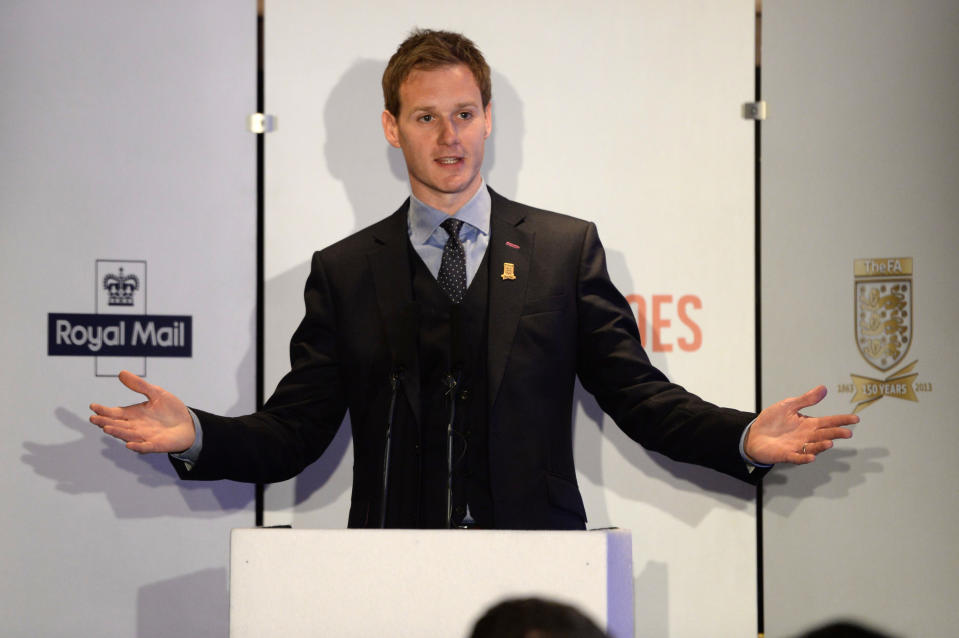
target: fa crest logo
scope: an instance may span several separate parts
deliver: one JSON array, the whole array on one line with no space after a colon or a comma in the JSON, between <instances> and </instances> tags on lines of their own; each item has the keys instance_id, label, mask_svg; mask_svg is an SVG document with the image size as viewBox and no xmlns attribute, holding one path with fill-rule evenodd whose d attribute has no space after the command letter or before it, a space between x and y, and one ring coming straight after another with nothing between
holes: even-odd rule
<instances>
[{"instance_id":1,"label":"fa crest logo","mask_svg":"<svg viewBox=\"0 0 959 638\"><path fill-rule=\"evenodd\" d=\"M882 260L864 259L854 261L856 318L855 322L857 347L868 363L880 371L885 372L899 363L908 351L911 343L912 329L912 258Z\"/></svg>"},{"instance_id":2,"label":"fa crest logo","mask_svg":"<svg viewBox=\"0 0 959 638\"><path fill-rule=\"evenodd\" d=\"M858 350L867 363L884 374L902 362L909 350L913 339L913 309L912 292L913 258L880 258L876 259L857 259L854 263L855 340ZM884 380L851 373L852 384L840 384L839 392L853 392L854 413L875 403L885 396L918 402L916 391L931 390L931 384L915 382L919 374L913 371L919 361L914 361L888 375Z\"/></svg>"}]
</instances>

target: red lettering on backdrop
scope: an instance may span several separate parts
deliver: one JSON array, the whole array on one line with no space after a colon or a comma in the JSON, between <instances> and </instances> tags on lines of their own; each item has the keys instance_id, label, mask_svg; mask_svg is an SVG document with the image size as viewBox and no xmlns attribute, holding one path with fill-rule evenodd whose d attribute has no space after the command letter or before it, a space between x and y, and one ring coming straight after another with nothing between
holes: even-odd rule
<instances>
[{"instance_id":1,"label":"red lettering on backdrop","mask_svg":"<svg viewBox=\"0 0 959 638\"><path fill-rule=\"evenodd\" d=\"M698 296L694 295L684 295L679 299L677 310L680 321L689 328L693 335L692 342L680 337L677 342L680 348L685 351L694 351L699 349L702 344L702 329L689 317L687 306L691 306L698 310L702 308L702 303Z\"/></svg>"},{"instance_id":2,"label":"red lettering on backdrop","mask_svg":"<svg viewBox=\"0 0 959 638\"><path fill-rule=\"evenodd\" d=\"M672 352L672 344L664 343L661 338L663 329L667 328L671 325L671 321L662 316L662 304L672 304L672 295L656 295L654 294L652 298L652 330L653 328L652 349L655 352Z\"/></svg>"},{"instance_id":3,"label":"red lettering on backdrop","mask_svg":"<svg viewBox=\"0 0 959 638\"><path fill-rule=\"evenodd\" d=\"M701 348L703 341L702 329L690 314L690 310L701 310L703 305L701 299L696 295L681 295L675 305L675 313L673 306L673 295L660 295L654 294L651 299L652 311L650 326L652 330L652 352L673 352L673 338L680 350L687 352L697 351ZM647 301L642 295L631 294L626 296L627 302L636 306L637 323L643 347L647 347ZM684 336L672 337L672 316L677 316L680 323L688 329L691 338Z\"/></svg>"}]
</instances>

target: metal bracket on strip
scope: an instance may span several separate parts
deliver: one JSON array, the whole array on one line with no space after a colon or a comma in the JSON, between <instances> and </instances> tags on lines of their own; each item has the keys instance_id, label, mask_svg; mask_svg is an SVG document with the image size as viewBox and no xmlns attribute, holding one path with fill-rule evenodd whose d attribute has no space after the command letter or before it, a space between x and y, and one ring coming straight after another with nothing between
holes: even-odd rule
<instances>
[{"instance_id":1,"label":"metal bracket on strip","mask_svg":"<svg viewBox=\"0 0 959 638\"><path fill-rule=\"evenodd\" d=\"M248 127L251 132L257 134L267 133L276 130L277 123L277 119L274 115L270 115L261 113L253 113L248 118Z\"/></svg>"},{"instance_id":2,"label":"metal bracket on strip","mask_svg":"<svg viewBox=\"0 0 959 638\"><path fill-rule=\"evenodd\" d=\"M748 102L743 104L742 113L743 118L748 120L761 121L766 119L767 106L765 101L759 101L755 102Z\"/></svg>"}]
</instances>

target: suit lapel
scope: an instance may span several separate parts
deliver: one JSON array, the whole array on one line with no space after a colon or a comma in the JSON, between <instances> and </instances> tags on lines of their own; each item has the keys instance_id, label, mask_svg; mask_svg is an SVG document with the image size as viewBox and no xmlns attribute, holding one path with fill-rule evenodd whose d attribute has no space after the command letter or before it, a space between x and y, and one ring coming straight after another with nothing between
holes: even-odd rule
<instances>
[{"instance_id":1,"label":"suit lapel","mask_svg":"<svg viewBox=\"0 0 959 638\"><path fill-rule=\"evenodd\" d=\"M530 270L529 265L532 257L534 235L520 229L524 216L522 210L512 202L500 196L490 189L492 199L490 244L488 248L489 287L488 356L489 378L489 398L491 410L502 381L520 316L525 302Z\"/></svg>"},{"instance_id":2,"label":"suit lapel","mask_svg":"<svg viewBox=\"0 0 959 638\"><path fill-rule=\"evenodd\" d=\"M392 358L391 368L401 366L404 370L402 383L408 402L417 422L421 423L419 394L420 378L418 355L418 326L411 307L412 293L408 228L407 223L408 200L396 212L373 229L375 248L367 255L372 273L380 316L387 337Z\"/></svg>"}]
</instances>

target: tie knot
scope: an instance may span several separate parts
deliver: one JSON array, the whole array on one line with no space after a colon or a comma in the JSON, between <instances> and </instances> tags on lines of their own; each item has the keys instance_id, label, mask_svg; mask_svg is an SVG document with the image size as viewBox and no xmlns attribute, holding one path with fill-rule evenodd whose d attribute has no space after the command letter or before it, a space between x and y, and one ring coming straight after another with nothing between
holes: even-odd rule
<instances>
[{"instance_id":1,"label":"tie knot","mask_svg":"<svg viewBox=\"0 0 959 638\"><path fill-rule=\"evenodd\" d=\"M463 223L462 221L451 217L443 221L441 225L451 238L458 238L461 227Z\"/></svg>"}]
</instances>

